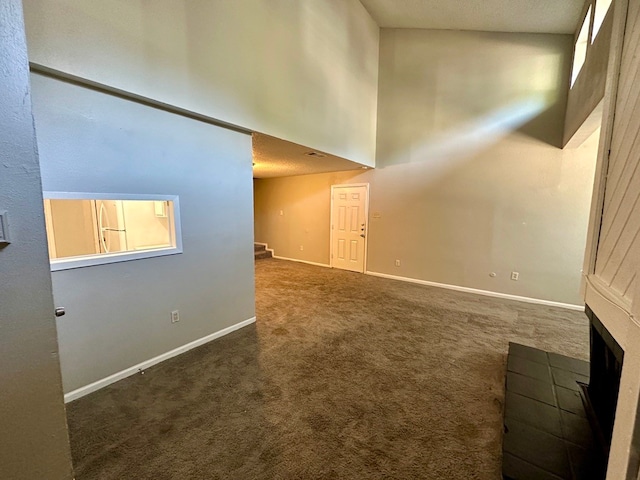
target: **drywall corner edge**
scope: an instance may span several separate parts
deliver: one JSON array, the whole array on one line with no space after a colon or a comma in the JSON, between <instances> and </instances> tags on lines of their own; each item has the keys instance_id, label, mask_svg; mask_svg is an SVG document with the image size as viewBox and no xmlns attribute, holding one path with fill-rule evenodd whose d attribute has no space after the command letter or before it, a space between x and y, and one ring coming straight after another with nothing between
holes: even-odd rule
<instances>
[{"instance_id":1,"label":"drywall corner edge","mask_svg":"<svg viewBox=\"0 0 640 480\"><path fill-rule=\"evenodd\" d=\"M164 361L226 335L234 331L256 322L256 316L250 318L179 347L147 360L97 381L72 391L64 395L64 402L68 403L103 388L116 382Z\"/></svg>"}]
</instances>

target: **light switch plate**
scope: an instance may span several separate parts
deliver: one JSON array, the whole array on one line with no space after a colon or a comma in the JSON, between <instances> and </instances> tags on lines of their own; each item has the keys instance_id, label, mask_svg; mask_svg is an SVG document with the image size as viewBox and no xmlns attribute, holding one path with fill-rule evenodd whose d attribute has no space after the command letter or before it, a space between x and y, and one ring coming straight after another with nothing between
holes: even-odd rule
<instances>
[{"instance_id":1,"label":"light switch plate","mask_svg":"<svg viewBox=\"0 0 640 480\"><path fill-rule=\"evenodd\" d=\"M0 245L5 245L10 243L8 227L7 212L5 211L0 211Z\"/></svg>"}]
</instances>

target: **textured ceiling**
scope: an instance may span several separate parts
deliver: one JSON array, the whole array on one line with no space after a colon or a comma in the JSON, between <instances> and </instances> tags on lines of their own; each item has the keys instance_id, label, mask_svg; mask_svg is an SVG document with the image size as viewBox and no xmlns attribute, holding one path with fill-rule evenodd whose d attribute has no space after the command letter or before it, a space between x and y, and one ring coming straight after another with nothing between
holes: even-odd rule
<instances>
[{"instance_id":1,"label":"textured ceiling","mask_svg":"<svg viewBox=\"0 0 640 480\"><path fill-rule=\"evenodd\" d=\"M258 133L253 133L253 178L261 178L280 177L350 170L361 169L363 165L338 157L323 153L324 157L317 157L305 155L310 152L321 153L315 150L270 136Z\"/></svg>"},{"instance_id":2,"label":"textured ceiling","mask_svg":"<svg viewBox=\"0 0 640 480\"><path fill-rule=\"evenodd\" d=\"M380 27L393 28L408 28L487 31L498 32L546 33L573 34L577 26L580 14L583 8L584 0L360 0Z\"/></svg>"}]
</instances>

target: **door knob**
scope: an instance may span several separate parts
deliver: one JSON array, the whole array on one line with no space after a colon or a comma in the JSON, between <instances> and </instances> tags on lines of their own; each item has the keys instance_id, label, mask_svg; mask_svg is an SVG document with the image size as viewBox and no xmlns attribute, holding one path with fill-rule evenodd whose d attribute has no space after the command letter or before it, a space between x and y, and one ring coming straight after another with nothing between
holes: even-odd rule
<instances>
[{"instance_id":1,"label":"door knob","mask_svg":"<svg viewBox=\"0 0 640 480\"><path fill-rule=\"evenodd\" d=\"M365 234L364 233L359 235L362 236L360 237L365 238Z\"/></svg>"},{"instance_id":2,"label":"door knob","mask_svg":"<svg viewBox=\"0 0 640 480\"><path fill-rule=\"evenodd\" d=\"M66 313L66 312L64 307L57 307L54 312L56 317L60 317L65 315Z\"/></svg>"}]
</instances>

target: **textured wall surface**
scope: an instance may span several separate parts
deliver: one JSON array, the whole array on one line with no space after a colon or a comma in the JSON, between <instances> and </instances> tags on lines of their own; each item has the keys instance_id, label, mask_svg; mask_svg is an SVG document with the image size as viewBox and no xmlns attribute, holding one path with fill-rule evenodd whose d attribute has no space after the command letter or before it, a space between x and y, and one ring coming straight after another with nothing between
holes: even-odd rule
<instances>
[{"instance_id":1,"label":"textured wall surface","mask_svg":"<svg viewBox=\"0 0 640 480\"><path fill-rule=\"evenodd\" d=\"M0 249L0 442L0 477L4 479L21 480L43 479L64 480L72 478L71 464L61 382L44 222L40 174L31 107L28 69L21 2L17 0L8 0L0 2L0 116L0 211L7 210L10 219L9 232L12 243Z\"/></svg>"}]
</instances>

